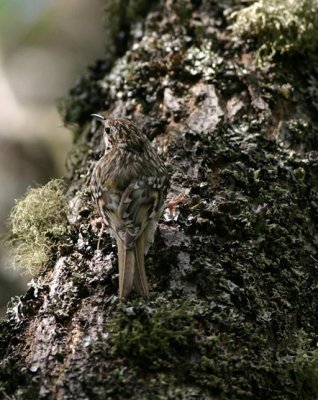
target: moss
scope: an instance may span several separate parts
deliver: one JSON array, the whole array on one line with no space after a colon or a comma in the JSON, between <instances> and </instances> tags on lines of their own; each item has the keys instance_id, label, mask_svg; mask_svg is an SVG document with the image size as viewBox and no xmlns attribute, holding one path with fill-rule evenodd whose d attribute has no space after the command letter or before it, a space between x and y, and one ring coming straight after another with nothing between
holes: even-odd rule
<instances>
[{"instance_id":1,"label":"moss","mask_svg":"<svg viewBox=\"0 0 318 400\"><path fill-rule=\"evenodd\" d=\"M108 324L110 345L114 355L123 356L136 365L146 365L151 369L155 369L159 367L171 365L176 356L181 353L185 355L194 343L195 334L195 321L194 317L196 313L195 308L190 302L174 302L161 304L161 307L153 307L142 301L138 301L130 306L122 306L120 310L117 314ZM159 298L157 304L161 303Z\"/></svg>"},{"instance_id":2,"label":"moss","mask_svg":"<svg viewBox=\"0 0 318 400\"><path fill-rule=\"evenodd\" d=\"M317 28L318 30L318 4L316 0L284 0L280 1L272 0L259 0L249 6L231 14L232 26L233 33L244 38L251 37L257 39L258 45L258 55L261 57L271 57L278 53L282 54L287 53L289 54L294 53L302 54L313 53L317 49L318 43Z\"/></svg>"},{"instance_id":3,"label":"moss","mask_svg":"<svg viewBox=\"0 0 318 400\"><path fill-rule=\"evenodd\" d=\"M68 233L69 229L66 215L68 210L67 202L64 193L64 186L62 180L52 180L43 187L33 188L29 189L26 194L22 199L16 201L16 204L12 210L9 218L11 231L10 236L7 242L11 249L11 255L15 265L18 268L25 269L34 274L38 273L41 266L49 261L52 255L52 251L56 248L58 241Z\"/></svg>"},{"instance_id":4,"label":"moss","mask_svg":"<svg viewBox=\"0 0 318 400\"><path fill-rule=\"evenodd\" d=\"M283 340L275 351L269 349L269 333L266 325L270 320L270 314L262 311L257 324L248 322L239 309L234 309L229 297L223 296L219 302L190 299L169 300L159 297L155 300L147 303L142 300L135 300L115 308L106 325L105 333L90 346L91 370L86 374L85 393L97 399L113 398L146 399L243 399L267 398L280 399L315 399L317 395L317 356L304 330L291 335L287 347ZM223 277L220 284L226 291L234 294L238 286ZM98 386L99 376L103 377L103 387ZM280 385L284 386L284 392L279 389Z\"/></svg>"},{"instance_id":5,"label":"moss","mask_svg":"<svg viewBox=\"0 0 318 400\"><path fill-rule=\"evenodd\" d=\"M314 398L318 398L318 354L317 343L316 345L316 349L312 350L312 341L308 336L305 331L301 330L297 336L297 348L294 360L294 362L291 367L295 374L298 392L298 400L304 400Z\"/></svg>"}]
</instances>

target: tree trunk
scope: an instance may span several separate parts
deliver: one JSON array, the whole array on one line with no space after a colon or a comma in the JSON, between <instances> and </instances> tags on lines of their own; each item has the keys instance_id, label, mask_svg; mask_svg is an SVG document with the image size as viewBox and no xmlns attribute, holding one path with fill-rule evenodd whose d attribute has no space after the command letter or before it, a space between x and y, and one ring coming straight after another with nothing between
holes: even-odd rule
<instances>
[{"instance_id":1,"label":"tree trunk","mask_svg":"<svg viewBox=\"0 0 318 400\"><path fill-rule=\"evenodd\" d=\"M317 332L318 278L317 251L318 181L317 176L318 154L314 149L317 144L317 102L313 102L315 80L317 64L304 56L296 60L285 55L265 70L256 67L254 55L244 44L231 38L224 15L235 2L160 0L152 9L147 2L128 2L125 18L134 22L123 24L128 42L127 51L116 60L98 61L78 83L62 106L66 123L75 125L75 150L70 158L72 170L68 195L72 205L72 233L51 261L34 280L26 294L15 301L8 310L8 318L0 324L0 392L6 399L255 399L315 399L317 395ZM166 163L171 175L171 197L183 193L186 200L170 215L167 211L160 222L154 243L145 261L151 289L149 302L134 294L122 305L117 297L118 281L116 246L107 232L103 236L101 250L97 251L98 232L93 221L97 216L89 194L89 181L94 163L102 155L101 132L89 119L92 112L104 112L110 115L131 118L148 135Z\"/></svg>"}]
</instances>

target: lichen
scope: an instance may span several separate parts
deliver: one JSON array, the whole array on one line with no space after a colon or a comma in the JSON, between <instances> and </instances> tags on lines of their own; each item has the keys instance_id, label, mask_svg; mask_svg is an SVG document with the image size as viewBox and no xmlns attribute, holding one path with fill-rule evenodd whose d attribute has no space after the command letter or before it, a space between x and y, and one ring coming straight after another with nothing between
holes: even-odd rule
<instances>
[{"instance_id":1,"label":"lichen","mask_svg":"<svg viewBox=\"0 0 318 400\"><path fill-rule=\"evenodd\" d=\"M203 40L201 46L193 46L189 48L184 58L185 65L184 66L184 71L189 73L192 76L201 76L207 79L213 77L220 72L223 60L223 59L213 48L213 42L210 40Z\"/></svg>"},{"instance_id":2,"label":"lichen","mask_svg":"<svg viewBox=\"0 0 318 400\"><path fill-rule=\"evenodd\" d=\"M272 0L259 0L249 6L242 9L231 14L232 26L233 33L244 38L251 37L257 39L258 45L258 55L261 57L269 58L277 54L293 53L304 54L312 53L317 49L318 43L317 28L318 30L318 4L317 0L284 0L280 1Z\"/></svg>"},{"instance_id":3,"label":"lichen","mask_svg":"<svg viewBox=\"0 0 318 400\"><path fill-rule=\"evenodd\" d=\"M70 229L67 222L67 216L68 207L64 192L64 186L62 181L57 179L51 181L44 186L35 188L30 188L22 199L16 201L16 203L10 214L9 220L10 228L10 235L7 242L10 248L11 256L16 267L28 271L32 274L38 273L41 267L50 260L53 249L56 249L57 243L68 233Z\"/></svg>"}]
</instances>

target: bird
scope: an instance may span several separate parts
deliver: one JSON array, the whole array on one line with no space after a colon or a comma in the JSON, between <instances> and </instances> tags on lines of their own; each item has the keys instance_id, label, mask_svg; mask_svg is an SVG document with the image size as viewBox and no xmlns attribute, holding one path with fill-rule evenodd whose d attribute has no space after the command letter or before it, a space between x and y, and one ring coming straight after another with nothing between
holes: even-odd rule
<instances>
[{"instance_id":1,"label":"bird","mask_svg":"<svg viewBox=\"0 0 318 400\"><path fill-rule=\"evenodd\" d=\"M153 240L158 221L164 211L167 192L169 188L169 178L166 167L146 135L131 121L123 118L108 118L98 114L91 114L94 118L102 123L105 146L105 152L95 165L91 177L91 189L98 213L103 223L110 228L112 235L116 240L118 255L119 277L119 299L124 302L133 290L148 300L149 290L145 268L145 257Z\"/></svg>"}]
</instances>

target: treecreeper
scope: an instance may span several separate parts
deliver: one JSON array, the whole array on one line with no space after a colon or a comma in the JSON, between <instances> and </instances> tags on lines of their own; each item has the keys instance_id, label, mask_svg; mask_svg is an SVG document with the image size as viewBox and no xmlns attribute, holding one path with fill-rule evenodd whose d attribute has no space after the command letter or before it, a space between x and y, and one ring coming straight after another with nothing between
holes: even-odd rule
<instances>
[{"instance_id":1,"label":"treecreeper","mask_svg":"<svg viewBox=\"0 0 318 400\"><path fill-rule=\"evenodd\" d=\"M154 238L155 231L158 221L164 210L166 197L169 185L169 181L167 171L162 161L145 134L130 121L122 118L115 119L96 114L91 115L101 122L104 130L105 152L94 167L91 180L91 188L98 212L104 224L108 226L117 243L119 272L119 297L121 301L125 300L133 289L145 298L150 297L145 268L145 257Z\"/></svg>"}]
</instances>

